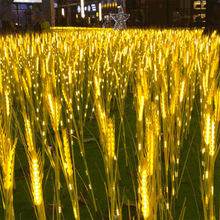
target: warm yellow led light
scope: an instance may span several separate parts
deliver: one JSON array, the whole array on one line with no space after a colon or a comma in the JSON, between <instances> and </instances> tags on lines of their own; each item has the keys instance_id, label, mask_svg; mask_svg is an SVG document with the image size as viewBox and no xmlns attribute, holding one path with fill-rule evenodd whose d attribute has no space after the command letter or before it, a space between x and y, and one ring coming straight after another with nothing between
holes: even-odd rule
<instances>
[{"instance_id":1,"label":"warm yellow led light","mask_svg":"<svg viewBox=\"0 0 220 220\"><path fill-rule=\"evenodd\" d=\"M138 120L141 121L142 121L143 117L144 103L144 96L142 95L139 102L140 105L139 110L139 115Z\"/></svg>"},{"instance_id":2,"label":"warm yellow led light","mask_svg":"<svg viewBox=\"0 0 220 220\"><path fill-rule=\"evenodd\" d=\"M166 119L167 115L166 117L166 108L165 101L165 97L164 90L161 94L161 104L162 118L165 119Z\"/></svg>"},{"instance_id":3,"label":"warm yellow led light","mask_svg":"<svg viewBox=\"0 0 220 220\"><path fill-rule=\"evenodd\" d=\"M181 84L180 97L180 102L182 102L184 97L185 85L185 80L183 80Z\"/></svg>"},{"instance_id":4,"label":"warm yellow led light","mask_svg":"<svg viewBox=\"0 0 220 220\"><path fill-rule=\"evenodd\" d=\"M0 66L0 93L4 92L3 91L3 86L2 75L2 71Z\"/></svg>"},{"instance_id":5,"label":"warm yellow led light","mask_svg":"<svg viewBox=\"0 0 220 220\"><path fill-rule=\"evenodd\" d=\"M114 126L111 118L110 120L109 118L107 126L108 127L107 130L108 128L107 133L107 145L108 155L111 159L114 158L115 154L115 135Z\"/></svg>"},{"instance_id":6,"label":"warm yellow led light","mask_svg":"<svg viewBox=\"0 0 220 220\"><path fill-rule=\"evenodd\" d=\"M65 160L67 172L69 176L72 176L73 174L73 170L71 158L70 148L67 136L66 130L63 130L62 132L63 136L64 152L65 156Z\"/></svg>"},{"instance_id":7,"label":"warm yellow led light","mask_svg":"<svg viewBox=\"0 0 220 220\"><path fill-rule=\"evenodd\" d=\"M141 174L141 208L143 215L144 219L147 219L149 217L150 211L150 206L149 208L150 203L149 198L149 194L148 190L146 186L147 186L147 180L148 176L147 175L147 171L145 170L143 170Z\"/></svg>"},{"instance_id":8,"label":"warm yellow led light","mask_svg":"<svg viewBox=\"0 0 220 220\"><path fill-rule=\"evenodd\" d=\"M10 114L10 108L9 97L9 93L7 89L5 92L5 93L6 107L6 111L8 117Z\"/></svg>"},{"instance_id":9,"label":"warm yellow led light","mask_svg":"<svg viewBox=\"0 0 220 220\"><path fill-rule=\"evenodd\" d=\"M209 155L212 156L214 155L215 149L215 124L214 117L212 117L211 124L211 142L209 148Z\"/></svg>"},{"instance_id":10,"label":"warm yellow led light","mask_svg":"<svg viewBox=\"0 0 220 220\"><path fill-rule=\"evenodd\" d=\"M26 138L29 152L30 151L32 151L34 146L33 143L32 131L30 123L30 122L29 118L28 120L26 114L24 118L25 120L25 128Z\"/></svg>"},{"instance_id":11,"label":"warm yellow led light","mask_svg":"<svg viewBox=\"0 0 220 220\"><path fill-rule=\"evenodd\" d=\"M206 144L209 145L210 141L211 127L211 117L209 113L206 115L205 122L205 129L204 133L205 137L204 136L205 140L204 138Z\"/></svg>"},{"instance_id":12,"label":"warm yellow led light","mask_svg":"<svg viewBox=\"0 0 220 220\"><path fill-rule=\"evenodd\" d=\"M31 167L32 165L31 174L32 186L34 202L37 206L41 204L42 202L42 194L41 181L39 167L38 163L38 159L34 157L33 157L31 161Z\"/></svg>"}]
</instances>

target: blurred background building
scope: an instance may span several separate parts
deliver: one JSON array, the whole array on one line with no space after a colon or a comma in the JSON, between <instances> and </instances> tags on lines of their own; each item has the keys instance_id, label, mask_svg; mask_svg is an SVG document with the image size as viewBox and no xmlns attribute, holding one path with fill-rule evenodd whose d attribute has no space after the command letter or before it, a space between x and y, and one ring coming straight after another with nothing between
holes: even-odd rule
<instances>
[{"instance_id":1,"label":"blurred background building","mask_svg":"<svg viewBox=\"0 0 220 220\"><path fill-rule=\"evenodd\" d=\"M127 12L131 14L130 25L134 24L140 26L156 26L181 27L192 26L190 27L199 26L205 26L206 20L206 0L127 0ZM216 0L209 0L214 2Z\"/></svg>"},{"instance_id":2,"label":"blurred background building","mask_svg":"<svg viewBox=\"0 0 220 220\"><path fill-rule=\"evenodd\" d=\"M209 25L211 25L219 20L220 22L220 11L218 6L219 0L140 0L0 0L0 28L6 25L15 25L21 28L24 28L31 24L32 20L32 14L35 7L39 7L44 15L45 20L49 22L51 26L78 26L95 27L112 26L113 22L110 18L109 13L117 13L119 4L123 6L125 12L131 15L127 23L127 27L138 27L142 28L159 26L160 27L203 27Z\"/></svg>"},{"instance_id":3,"label":"blurred background building","mask_svg":"<svg viewBox=\"0 0 220 220\"><path fill-rule=\"evenodd\" d=\"M23 29L27 28L27 26L31 25L34 12L35 12L35 8L38 7L44 19L50 23L50 25L54 26L55 25L54 4L53 0L0 0L0 28L13 29L16 27L18 29Z\"/></svg>"}]
</instances>

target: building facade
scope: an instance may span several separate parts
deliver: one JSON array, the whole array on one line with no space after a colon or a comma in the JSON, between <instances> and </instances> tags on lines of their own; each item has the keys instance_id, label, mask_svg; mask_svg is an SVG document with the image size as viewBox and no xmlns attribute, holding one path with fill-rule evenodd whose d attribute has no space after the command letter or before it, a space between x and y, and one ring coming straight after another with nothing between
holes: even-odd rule
<instances>
[{"instance_id":1,"label":"building facade","mask_svg":"<svg viewBox=\"0 0 220 220\"><path fill-rule=\"evenodd\" d=\"M27 28L28 25L31 25L32 21L33 14L36 7L38 7L42 13L42 17L44 20L49 22L51 26L55 25L54 4L54 0L0 0L0 28L11 29L15 28L21 30Z\"/></svg>"},{"instance_id":2,"label":"building facade","mask_svg":"<svg viewBox=\"0 0 220 220\"><path fill-rule=\"evenodd\" d=\"M136 26L142 26L146 27L150 26L171 27L202 27L206 25L207 17L206 0L128 0L126 6L127 4L127 10L131 15L130 24ZM216 0L210 0L210 2L216 2ZM209 15L212 15L211 9Z\"/></svg>"},{"instance_id":3,"label":"building facade","mask_svg":"<svg viewBox=\"0 0 220 220\"><path fill-rule=\"evenodd\" d=\"M110 18L110 14L113 13L117 13L118 9L118 5L124 5L124 8L126 8L125 0L79 0L75 1L61 0L63 1L58 1L55 9L56 19L56 25L59 26L77 26L98 27L102 27L103 25L110 26L112 25L112 21Z\"/></svg>"}]
</instances>

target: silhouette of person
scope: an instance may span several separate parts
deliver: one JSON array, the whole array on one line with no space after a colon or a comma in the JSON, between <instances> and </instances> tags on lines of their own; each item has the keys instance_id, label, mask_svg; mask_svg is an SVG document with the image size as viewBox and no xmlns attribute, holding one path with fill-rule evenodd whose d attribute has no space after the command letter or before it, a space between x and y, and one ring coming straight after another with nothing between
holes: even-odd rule
<instances>
[{"instance_id":1,"label":"silhouette of person","mask_svg":"<svg viewBox=\"0 0 220 220\"><path fill-rule=\"evenodd\" d=\"M39 6L35 7L35 10L33 11L32 18L33 23L34 31L41 32L41 25L45 20L42 12L41 11Z\"/></svg>"}]
</instances>

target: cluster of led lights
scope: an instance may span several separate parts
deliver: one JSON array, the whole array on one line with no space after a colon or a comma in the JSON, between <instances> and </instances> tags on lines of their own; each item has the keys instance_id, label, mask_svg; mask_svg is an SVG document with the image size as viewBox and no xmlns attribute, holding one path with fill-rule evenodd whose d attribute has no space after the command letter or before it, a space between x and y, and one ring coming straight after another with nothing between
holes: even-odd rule
<instances>
[{"instance_id":1,"label":"cluster of led lights","mask_svg":"<svg viewBox=\"0 0 220 220\"><path fill-rule=\"evenodd\" d=\"M93 200L95 211L97 208L85 155L83 131L87 118L88 113L95 114L99 129L101 149L104 161L111 217L116 216L123 220L119 189L117 188L118 172L117 162L118 148L115 136L115 124L113 116L110 114L112 102L116 105L119 113L125 152L127 158L125 131L123 129L125 103L128 90L133 94L136 114L136 135L138 166L139 170L138 175L138 212L146 219L156 218L158 207L164 207L163 213L169 214L174 206L175 197L178 193L178 179L180 152L183 145L183 139L189 132L194 103L198 90L200 94L202 142L201 147L204 190L204 208L208 211L207 218L214 218L213 203L214 185L212 181L214 174L214 163L218 145L218 141L220 113L220 89L217 83L218 73L217 59L219 52L219 37L214 35L210 38L206 37L201 38L202 30L133 30L114 32L110 28L104 31L100 29L69 28L62 31L54 29L52 33L1 36L0 43L4 49L0 51L0 97L4 104L0 107L1 117L1 123L10 124L11 117L16 117L13 103L15 103L23 115L25 127L24 132L25 140L20 140L26 147L27 155L37 152L35 140L33 134L39 132L41 140L57 176L59 176L57 169L61 166L66 179L73 207L74 215L76 219L80 217L73 151L74 141L77 141L84 162L89 192ZM35 206L41 206L43 202L42 182L40 172L41 156L29 157L33 198ZM60 161L55 158L48 146L48 132L49 128L54 130L54 149L60 157ZM13 174L13 152L11 148L8 154L10 158L8 168ZM12 178L5 178L7 189L12 185ZM165 169L161 171L161 163L159 159L164 156ZM160 172L165 172L165 183L161 181ZM56 190L60 191L59 182L56 178ZM158 196L163 196L165 203L157 200ZM59 213L63 212L58 201ZM167 184L171 179L171 185Z\"/></svg>"},{"instance_id":2,"label":"cluster of led lights","mask_svg":"<svg viewBox=\"0 0 220 220\"><path fill-rule=\"evenodd\" d=\"M34 200L35 205L40 205L42 201L42 193L41 184L42 184L41 182L39 169L38 160L37 158L33 158L32 161L32 186L33 190Z\"/></svg>"}]
</instances>

